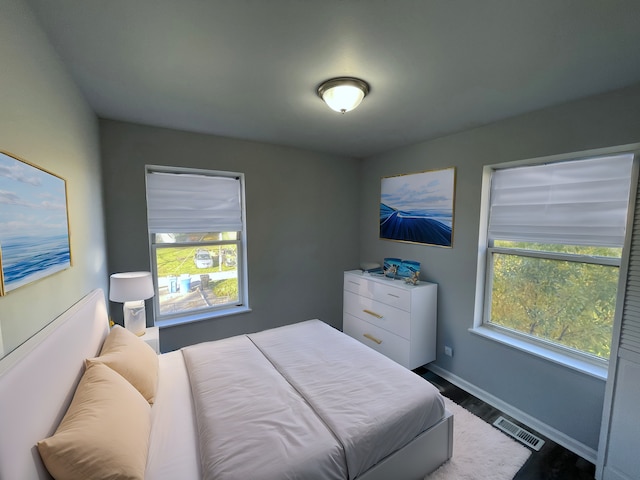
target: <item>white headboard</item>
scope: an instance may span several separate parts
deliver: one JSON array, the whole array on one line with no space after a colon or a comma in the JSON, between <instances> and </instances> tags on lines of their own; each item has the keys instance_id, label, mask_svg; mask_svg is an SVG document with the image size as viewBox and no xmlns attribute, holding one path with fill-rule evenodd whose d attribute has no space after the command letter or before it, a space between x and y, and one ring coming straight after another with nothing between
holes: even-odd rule
<instances>
[{"instance_id":1,"label":"white headboard","mask_svg":"<svg viewBox=\"0 0 640 480\"><path fill-rule=\"evenodd\" d=\"M68 407L78 382L84 370L84 359L97 356L109 329L104 293L100 288L90 293L18 348L0 360L0 480L27 479L51 479L40 459L35 443L51 435L61 420Z\"/></svg>"}]
</instances>

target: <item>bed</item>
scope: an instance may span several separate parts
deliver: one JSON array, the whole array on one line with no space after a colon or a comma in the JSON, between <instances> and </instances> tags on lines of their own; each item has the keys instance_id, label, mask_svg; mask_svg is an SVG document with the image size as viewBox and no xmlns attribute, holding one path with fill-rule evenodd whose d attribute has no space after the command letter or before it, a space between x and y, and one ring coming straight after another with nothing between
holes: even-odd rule
<instances>
[{"instance_id":1,"label":"bed","mask_svg":"<svg viewBox=\"0 0 640 480\"><path fill-rule=\"evenodd\" d=\"M363 480L423 478L452 456L453 420L437 390L417 375L322 322L315 319L270 330L197 345L156 356L149 346L120 327L109 330L103 291L97 289L0 362L0 480L52 478L47 468L60 477L59 462L103 462L116 469L120 456L130 456L133 473L116 473L114 478L179 479L334 479ZM85 435L80 443L66 444L68 433ZM122 347L134 349L138 357L119 357ZM85 424L87 407L101 409L87 416L101 425Z\"/></svg>"}]
</instances>

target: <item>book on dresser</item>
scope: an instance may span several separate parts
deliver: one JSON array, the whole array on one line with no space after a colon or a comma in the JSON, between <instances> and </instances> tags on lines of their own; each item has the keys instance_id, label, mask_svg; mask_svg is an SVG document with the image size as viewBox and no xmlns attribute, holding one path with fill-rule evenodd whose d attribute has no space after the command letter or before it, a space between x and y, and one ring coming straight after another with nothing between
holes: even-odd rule
<instances>
[{"instance_id":1,"label":"book on dresser","mask_svg":"<svg viewBox=\"0 0 640 480\"><path fill-rule=\"evenodd\" d=\"M343 325L344 332L409 369L414 369L435 360L436 356L437 290L437 284L422 281L416 285L408 284L401 279L392 279L379 275L373 275L357 270L344 272Z\"/></svg>"}]
</instances>

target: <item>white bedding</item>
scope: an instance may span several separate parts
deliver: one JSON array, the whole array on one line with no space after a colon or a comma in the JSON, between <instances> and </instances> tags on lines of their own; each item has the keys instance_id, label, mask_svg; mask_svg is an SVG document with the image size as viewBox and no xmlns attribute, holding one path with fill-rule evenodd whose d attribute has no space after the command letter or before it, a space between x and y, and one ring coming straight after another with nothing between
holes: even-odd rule
<instances>
[{"instance_id":1,"label":"white bedding","mask_svg":"<svg viewBox=\"0 0 640 480\"><path fill-rule=\"evenodd\" d=\"M314 320L254 334L186 347L183 351L191 383L200 439L203 478L325 479L357 477L441 419L445 413L443 401L435 388L404 368L320 321Z\"/></svg>"},{"instance_id":2,"label":"white bedding","mask_svg":"<svg viewBox=\"0 0 640 480\"><path fill-rule=\"evenodd\" d=\"M159 355L159 380L156 400L151 410L152 422L145 480L165 480L170 479L192 480L201 479L200 468L200 460L197 435L197 430L189 380L182 353L177 351Z\"/></svg>"},{"instance_id":3,"label":"white bedding","mask_svg":"<svg viewBox=\"0 0 640 480\"><path fill-rule=\"evenodd\" d=\"M308 405L244 335L187 347L183 351L191 382L199 434L202 465L202 478L219 480L260 478L261 480L314 479L346 479L346 470L342 450L338 442Z\"/></svg>"},{"instance_id":4,"label":"white bedding","mask_svg":"<svg viewBox=\"0 0 640 480\"><path fill-rule=\"evenodd\" d=\"M345 451L350 479L357 477L388 455L407 444L419 434L443 418L445 410L444 402L436 388L410 371L350 337L316 319L254 334L248 336L286 379L302 395L339 439Z\"/></svg>"}]
</instances>

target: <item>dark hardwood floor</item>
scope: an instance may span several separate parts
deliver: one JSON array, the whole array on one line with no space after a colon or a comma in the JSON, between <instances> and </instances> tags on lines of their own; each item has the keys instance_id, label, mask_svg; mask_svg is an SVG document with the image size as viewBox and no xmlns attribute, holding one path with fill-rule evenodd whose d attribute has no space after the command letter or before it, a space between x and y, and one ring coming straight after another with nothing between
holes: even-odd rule
<instances>
[{"instance_id":1,"label":"dark hardwood floor","mask_svg":"<svg viewBox=\"0 0 640 480\"><path fill-rule=\"evenodd\" d=\"M539 433L463 390L425 368L421 367L414 371L436 386L442 394L488 423L492 424L500 415L512 421L545 441L540 451L531 450L532 454L513 480L594 480L595 466L591 463L548 439Z\"/></svg>"}]
</instances>

